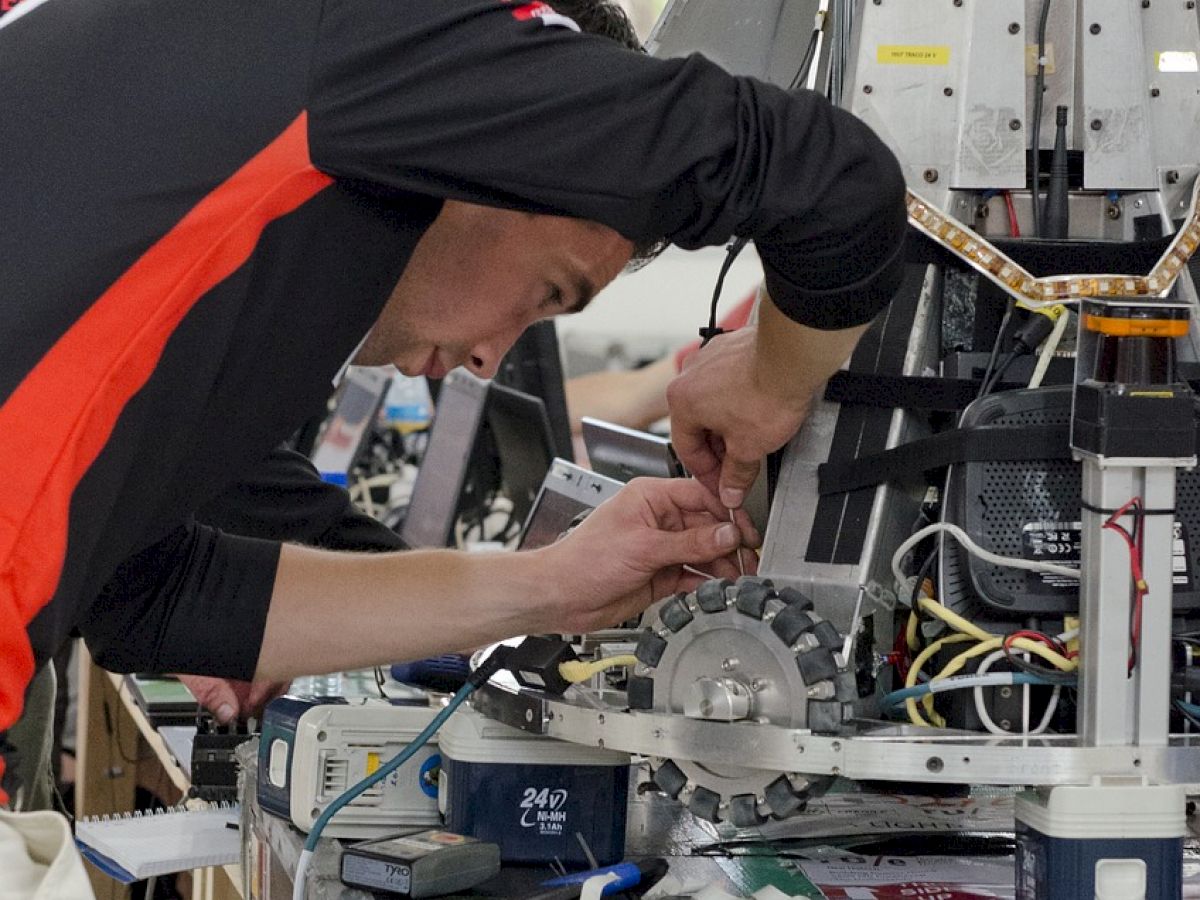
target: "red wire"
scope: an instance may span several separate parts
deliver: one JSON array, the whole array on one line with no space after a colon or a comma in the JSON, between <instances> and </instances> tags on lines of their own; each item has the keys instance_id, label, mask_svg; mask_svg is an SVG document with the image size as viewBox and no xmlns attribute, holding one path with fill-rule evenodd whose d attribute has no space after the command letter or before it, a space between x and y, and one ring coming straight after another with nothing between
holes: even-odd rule
<instances>
[{"instance_id":1,"label":"red wire","mask_svg":"<svg viewBox=\"0 0 1200 900\"><path fill-rule=\"evenodd\" d=\"M1066 654L1066 649L1060 642L1040 632L1029 630L1018 630L1005 636L1002 647L1008 652L1011 652L1011 643L1019 638L1025 638L1042 643L1051 649L1065 656Z\"/></svg>"},{"instance_id":2,"label":"red wire","mask_svg":"<svg viewBox=\"0 0 1200 900\"><path fill-rule=\"evenodd\" d=\"M1003 193L1004 199L1008 214L1011 236L1014 237L1020 237L1020 230L1017 218L1014 202L1010 191L1006 190Z\"/></svg>"},{"instance_id":3,"label":"red wire","mask_svg":"<svg viewBox=\"0 0 1200 900\"><path fill-rule=\"evenodd\" d=\"M1117 520L1127 514L1131 509L1135 510L1135 516L1140 515L1141 499L1136 496L1116 510L1104 523L1102 527L1119 534L1127 546L1130 556L1130 564L1134 595L1132 600L1130 635L1131 642L1128 669L1131 673L1137 662L1137 648L1140 637L1143 601L1148 591L1143 572L1144 550L1144 525L1136 521L1137 541Z\"/></svg>"}]
</instances>

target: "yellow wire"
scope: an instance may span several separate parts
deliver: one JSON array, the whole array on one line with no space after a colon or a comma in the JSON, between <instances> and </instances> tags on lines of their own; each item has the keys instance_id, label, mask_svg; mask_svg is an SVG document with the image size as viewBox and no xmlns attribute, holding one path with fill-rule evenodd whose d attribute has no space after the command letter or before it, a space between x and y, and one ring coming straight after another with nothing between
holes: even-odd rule
<instances>
[{"instance_id":1,"label":"yellow wire","mask_svg":"<svg viewBox=\"0 0 1200 900\"><path fill-rule=\"evenodd\" d=\"M567 681L573 683L580 683L588 680L597 674L605 670L622 666L632 667L638 662L635 655L620 655L587 662L576 660L559 664L559 673Z\"/></svg>"},{"instance_id":2,"label":"yellow wire","mask_svg":"<svg viewBox=\"0 0 1200 900\"><path fill-rule=\"evenodd\" d=\"M997 636L975 625L940 603L927 596L923 596L918 599L918 603L921 608L940 619L959 632L968 635L980 641L985 641Z\"/></svg>"},{"instance_id":3,"label":"yellow wire","mask_svg":"<svg viewBox=\"0 0 1200 900\"><path fill-rule=\"evenodd\" d=\"M918 601L920 607L960 632L942 639L929 646L914 660L905 683L906 688L915 686L919 674L924 665L946 645L971 640L980 642L951 659L930 681L942 680L955 674L971 659L1002 647L1004 639L977 626L928 596L921 596ZM1031 652L1062 671L1071 672L1077 669L1077 661L1065 657L1039 642L1023 637L1012 640L1010 647ZM934 697L931 692L920 699L930 720L926 721L920 712L915 698L906 699L905 704L911 723L928 728L931 723L941 728L946 722L934 709ZM909 619L907 633L915 637L914 613Z\"/></svg>"},{"instance_id":4,"label":"yellow wire","mask_svg":"<svg viewBox=\"0 0 1200 900\"><path fill-rule=\"evenodd\" d=\"M914 687L919 674L925 663L939 652L944 646L974 639L970 636L962 634L953 634L939 640L930 645L917 656L910 668L905 681L905 687ZM911 722L915 725L930 727L930 723L920 715L915 698L909 698L904 701ZM938 728L945 724L944 720L933 710L931 702L926 705L927 709ZM931 696L926 698L932 700Z\"/></svg>"},{"instance_id":5,"label":"yellow wire","mask_svg":"<svg viewBox=\"0 0 1200 900\"><path fill-rule=\"evenodd\" d=\"M919 648L918 633L919 617L915 611L911 611L907 621L906 634L906 641L909 652L915 651Z\"/></svg>"}]
</instances>

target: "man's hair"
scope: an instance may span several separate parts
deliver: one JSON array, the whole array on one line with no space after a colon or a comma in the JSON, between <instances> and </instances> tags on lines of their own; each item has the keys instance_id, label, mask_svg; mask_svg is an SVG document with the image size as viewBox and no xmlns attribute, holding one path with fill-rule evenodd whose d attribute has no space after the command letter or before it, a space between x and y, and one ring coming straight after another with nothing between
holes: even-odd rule
<instances>
[{"instance_id":1,"label":"man's hair","mask_svg":"<svg viewBox=\"0 0 1200 900\"><path fill-rule=\"evenodd\" d=\"M614 40L630 49L642 51L643 47L625 11L613 0L550 0L555 11L574 20L583 32L596 35Z\"/></svg>"},{"instance_id":2,"label":"man's hair","mask_svg":"<svg viewBox=\"0 0 1200 900\"><path fill-rule=\"evenodd\" d=\"M574 20L583 32L611 39L634 51L644 52L644 48L626 12L615 0L550 0L555 11ZM663 237L635 243L630 261L626 267L626 271L635 271L643 267L663 252L670 243Z\"/></svg>"}]
</instances>

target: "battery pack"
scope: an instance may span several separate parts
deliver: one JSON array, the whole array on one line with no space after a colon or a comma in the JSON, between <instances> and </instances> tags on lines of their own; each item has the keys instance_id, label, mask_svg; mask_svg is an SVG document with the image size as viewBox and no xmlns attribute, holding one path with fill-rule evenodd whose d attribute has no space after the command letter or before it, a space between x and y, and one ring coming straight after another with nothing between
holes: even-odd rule
<instances>
[{"instance_id":1,"label":"battery pack","mask_svg":"<svg viewBox=\"0 0 1200 900\"><path fill-rule=\"evenodd\" d=\"M340 865L340 877L345 885L389 892L411 898L433 897L468 889L497 874L500 869L499 847L468 837L443 831L429 830L363 842L343 850Z\"/></svg>"},{"instance_id":2,"label":"battery pack","mask_svg":"<svg viewBox=\"0 0 1200 900\"><path fill-rule=\"evenodd\" d=\"M1151 785L1142 777L1095 777L1089 785L1065 785L1025 792L1017 797L1015 808L1017 842L1016 865L1016 900L1178 900L1182 890L1182 858L1186 796L1181 785Z\"/></svg>"},{"instance_id":3,"label":"battery pack","mask_svg":"<svg viewBox=\"0 0 1200 900\"><path fill-rule=\"evenodd\" d=\"M564 863L585 865L589 862L580 840L585 841L601 866L623 860L629 773L629 754L573 744L515 729L494 721L465 706L456 711L444 725L439 736L442 759L438 798L449 830L498 844L505 863L550 863L557 859Z\"/></svg>"}]
</instances>

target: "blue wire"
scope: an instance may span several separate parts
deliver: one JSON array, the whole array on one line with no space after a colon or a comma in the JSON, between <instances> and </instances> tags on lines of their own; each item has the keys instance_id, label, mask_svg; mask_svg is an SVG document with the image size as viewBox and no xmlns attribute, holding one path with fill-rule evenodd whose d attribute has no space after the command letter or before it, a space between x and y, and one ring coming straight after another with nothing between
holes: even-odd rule
<instances>
[{"instance_id":1,"label":"blue wire","mask_svg":"<svg viewBox=\"0 0 1200 900\"><path fill-rule=\"evenodd\" d=\"M1175 702L1177 706L1189 714L1198 718L1200 718L1200 705L1190 703L1180 700L1176 700Z\"/></svg>"},{"instance_id":2,"label":"blue wire","mask_svg":"<svg viewBox=\"0 0 1200 900\"><path fill-rule=\"evenodd\" d=\"M339 811L372 786L385 778L415 755L430 739L448 718L467 698L476 687L468 682L455 695L444 709L399 753L373 773L349 788L331 802L315 821L304 844L304 850L314 851L323 830L329 821Z\"/></svg>"},{"instance_id":3,"label":"blue wire","mask_svg":"<svg viewBox=\"0 0 1200 900\"><path fill-rule=\"evenodd\" d=\"M886 694L881 700L881 704L884 709L902 704L905 700L923 696L932 692L932 688L940 682L927 682L927 683L904 688ZM1052 684L1039 676L1028 673L1018 672L1013 674L1013 684L1048 685ZM964 687L971 687L974 685L967 685ZM1200 707L1196 710L1200 714Z\"/></svg>"}]
</instances>

